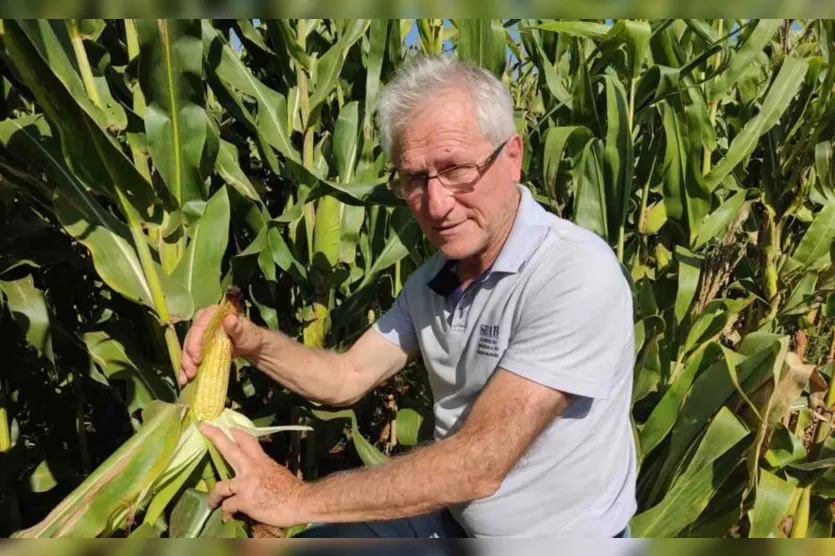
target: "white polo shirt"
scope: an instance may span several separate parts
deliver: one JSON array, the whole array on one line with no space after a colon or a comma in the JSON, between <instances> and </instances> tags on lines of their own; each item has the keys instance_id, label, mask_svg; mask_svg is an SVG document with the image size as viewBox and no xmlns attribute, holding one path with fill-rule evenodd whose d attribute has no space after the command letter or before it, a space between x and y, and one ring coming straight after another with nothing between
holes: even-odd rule
<instances>
[{"instance_id":1,"label":"white polo shirt","mask_svg":"<svg viewBox=\"0 0 835 556\"><path fill-rule=\"evenodd\" d=\"M438 252L411 275L391 309L373 325L387 340L407 348L420 347L434 397L435 439L453 434L463 423L469 409L495 370L502 368L554 389L578 396L566 412L545 428L491 497L449 508L470 535L480 537L612 537L624 529L635 512L636 453L630 422L634 349L632 296L613 251L600 237L543 209L524 186L518 185L523 197L509 237L491 268L460 293L452 264Z\"/></svg>"}]
</instances>

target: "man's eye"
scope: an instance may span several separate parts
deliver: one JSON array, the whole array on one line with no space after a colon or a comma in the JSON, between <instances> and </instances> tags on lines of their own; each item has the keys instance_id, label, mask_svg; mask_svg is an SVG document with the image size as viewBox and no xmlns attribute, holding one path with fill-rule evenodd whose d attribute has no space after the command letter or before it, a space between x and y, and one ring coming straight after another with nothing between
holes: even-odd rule
<instances>
[{"instance_id":1,"label":"man's eye","mask_svg":"<svg viewBox=\"0 0 835 556\"><path fill-rule=\"evenodd\" d=\"M479 176L475 168L468 166L457 166L459 167L454 167L444 172L444 176L448 181L455 182L462 182L471 181Z\"/></svg>"},{"instance_id":2,"label":"man's eye","mask_svg":"<svg viewBox=\"0 0 835 556\"><path fill-rule=\"evenodd\" d=\"M426 176L423 174L414 174L406 176L406 183L407 187L412 188L418 188L422 187L426 180Z\"/></svg>"}]
</instances>

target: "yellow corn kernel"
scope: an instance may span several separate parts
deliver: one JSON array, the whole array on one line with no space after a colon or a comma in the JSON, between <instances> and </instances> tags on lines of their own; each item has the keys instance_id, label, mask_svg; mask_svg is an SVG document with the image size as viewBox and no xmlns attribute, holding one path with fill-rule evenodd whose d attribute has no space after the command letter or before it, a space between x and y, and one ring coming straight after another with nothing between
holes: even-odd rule
<instances>
[{"instance_id":1,"label":"yellow corn kernel","mask_svg":"<svg viewBox=\"0 0 835 556\"><path fill-rule=\"evenodd\" d=\"M224 409L228 386L231 364L231 342L221 327L216 333L214 340L204 356L197 373L194 411L201 420L212 420L218 417Z\"/></svg>"},{"instance_id":2,"label":"yellow corn kernel","mask_svg":"<svg viewBox=\"0 0 835 556\"><path fill-rule=\"evenodd\" d=\"M242 292L236 286L232 286L227 292L224 300L209 322L203 336L203 357L197 373L194 396L191 401L191 406L198 418L202 420L213 420L220 416L224 410L231 368L232 350L232 344L222 325L222 320L227 314L241 315L243 304Z\"/></svg>"}]
</instances>

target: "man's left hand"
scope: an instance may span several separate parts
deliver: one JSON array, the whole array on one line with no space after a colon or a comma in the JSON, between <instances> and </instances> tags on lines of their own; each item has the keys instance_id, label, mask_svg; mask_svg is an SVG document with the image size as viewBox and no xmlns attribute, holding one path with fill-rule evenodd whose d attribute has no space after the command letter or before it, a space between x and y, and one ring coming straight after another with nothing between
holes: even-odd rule
<instances>
[{"instance_id":1,"label":"man's left hand","mask_svg":"<svg viewBox=\"0 0 835 556\"><path fill-rule=\"evenodd\" d=\"M224 514L232 515L237 512L241 512L253 519L265 524L281 527L288 527L301 523L299 508L304 483L282 466L273 461L263 450L257 439L242 431L233 428L231 432L234 442L229 439L220 429L204 423L199 429L215 446L223 457L233 468L235 475L233 479L218 482L210 494L209 505L214 508L220 505Z\"/></svg>"}]
</instances>

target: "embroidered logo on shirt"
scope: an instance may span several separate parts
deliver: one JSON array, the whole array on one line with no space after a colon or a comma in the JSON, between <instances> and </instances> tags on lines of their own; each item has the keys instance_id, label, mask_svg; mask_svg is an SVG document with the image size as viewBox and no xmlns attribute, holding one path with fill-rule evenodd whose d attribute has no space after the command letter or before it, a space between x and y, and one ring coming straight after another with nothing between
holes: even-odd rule
<instances>
[{"instance_id":1,"label":"embroidered logo on shirt","mask_svg":"<svg viewBox=\"0 0 835 556\"><path fill-rule=\"evenodd\" d=\"M477 348L477 354L498 358L499 354L499 325L483 324L479 326L479 338Z\"/></svg>"}]
</instances>

